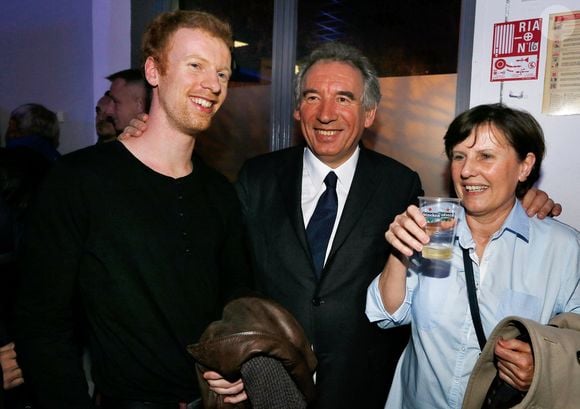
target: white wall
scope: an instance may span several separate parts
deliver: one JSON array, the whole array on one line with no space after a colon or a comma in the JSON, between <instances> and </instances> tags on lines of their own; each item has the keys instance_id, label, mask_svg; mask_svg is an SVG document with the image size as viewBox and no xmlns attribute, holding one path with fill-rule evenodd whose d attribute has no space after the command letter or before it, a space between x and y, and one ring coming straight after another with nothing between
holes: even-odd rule
<instances>
[{"instance_id":1,"label":"white wall","mask_svg":"<svg viewBox=\"0 0 580 409\"><path fill-rule=\"evenodd\" d=\"M0 4L0 49L2 53L0 60L0 133L3 139L9 113L18 105L30 102L40 103L54 111L61 112L64 120L61 124L60 153L66 153L94 143L96 139L94 128L94 103L108 87L108 82L103 78L111 72L129 67L130 49L130 0L62 0L56 1L34 0L2 0Z\"/></svg>"},{"instance_id":2,"label":"white wall","mask_svg":"<svg viewBox=\"0 0 580 409\"><path fill-rule=\"evenodd\" d=\"M110 83L106 78L110 74L131 67L130 59L131 53L131 0L92 0L92 23L93 65L94 72L93 79L93 99L95 103L109 87Z\"/></svg>"},{"instance_id":3,"label":"white wall","mask_svg":"<svg viewBox=\"0 0 580 409\"><path fill-rule=\"evenodd\" d=\"M533 114L543 127L546 139L547 153L542 167L543 171L539 186L564 206L564 214L558 218L580 230L580 162L577 157L580 146L580 115L554 116L541 114L546 59L548 26L550 14L580 9L580 0L479 0L476 5L475 32L474 36L471 84L471 95L470 106L500 101L516 108L524 109ZM490 82L493 24L505 22L507 17L507 21L514 21L542 17L542 33L538 80L505 81L502 89L501 82Z\"/></svg>"}]
</instances>

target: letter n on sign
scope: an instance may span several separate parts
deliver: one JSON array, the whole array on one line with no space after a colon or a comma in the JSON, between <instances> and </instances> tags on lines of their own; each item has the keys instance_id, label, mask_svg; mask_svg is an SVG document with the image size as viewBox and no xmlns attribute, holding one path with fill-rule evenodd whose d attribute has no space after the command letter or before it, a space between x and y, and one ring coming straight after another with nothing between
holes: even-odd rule
<instances>
[{"instance_id":1,"label":"letter n on sign","mask_svg":"<svg viewBox=\"0 0 580 409\"><path fill-rule=\"evenodd\" d=\"M538 79L538 74L542 19L541 18L531 19L494 24L490 81L527 80Z\"/></svg>"}]
</instances>

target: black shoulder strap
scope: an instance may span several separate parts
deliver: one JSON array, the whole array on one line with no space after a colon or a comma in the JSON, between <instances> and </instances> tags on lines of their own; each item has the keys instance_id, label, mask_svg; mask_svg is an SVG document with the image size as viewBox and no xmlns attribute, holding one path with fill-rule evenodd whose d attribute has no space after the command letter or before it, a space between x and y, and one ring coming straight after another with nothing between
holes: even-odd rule
<instances>
[{"instance_id":1,"label":"black shoulder strap","mask_svg":"<svg viewBox=\"0 0 580 409\"><path fill-rule=\"evenodd\" d=\"M486 343L486 338L483 330L477 299L474 276L472 262L469 255L469 250L462 248L468 295L471 314L477 337L481 349L482 351Z\"/></svg>"}]
</instances>

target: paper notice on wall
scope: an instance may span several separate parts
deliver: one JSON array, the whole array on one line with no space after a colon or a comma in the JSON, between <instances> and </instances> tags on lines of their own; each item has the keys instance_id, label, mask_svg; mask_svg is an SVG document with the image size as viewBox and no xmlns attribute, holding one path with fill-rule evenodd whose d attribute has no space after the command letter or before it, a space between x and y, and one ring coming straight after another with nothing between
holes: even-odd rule
<instances>
[{"instance_id":1,"label":"paper notice on wall","mask_svg":"<svg viewBox=\"0 0 580 409\"><path fill-rule=\"evenodd\" d=\"M573 12L551 14L549 22L548 41L542 112L546 114L557 115L565 115L580 114L580 11L571 11Z\"/></svg>"},{"instance_id":2,"label":"paper notice on wall","mask_svg":"<svg viewBox=\"0 0 580 409\"><path fill-rule=\"evenodd\" d=\"M542 21L540 17L535 19L531 19L494 24L493 42L492 51L492 61L490 81L531 80L538 78L538 67L540 51L540 46Z\"/></svg>"}]
</instances>

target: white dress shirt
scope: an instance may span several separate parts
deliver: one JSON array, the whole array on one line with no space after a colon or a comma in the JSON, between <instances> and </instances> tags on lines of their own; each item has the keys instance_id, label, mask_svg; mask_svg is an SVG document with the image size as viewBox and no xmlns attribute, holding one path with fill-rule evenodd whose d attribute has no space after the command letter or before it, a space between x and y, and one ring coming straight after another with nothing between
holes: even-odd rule
<instances>
[{"instance_id":1,"label":"white dress shirt","mask_svg":"<svg viewBox=\"0 0 580 409\"><path fill-rule=\"evenodd\" d=\"M326 189L324 179L331 170L337 175L337 184L336 188L338 200L338 206L336 219L333 228L326 251L325 263L332 245L335 235L353 179L360 152L360 148L358 146L350 158L336 169L332 169L321 161L307 148L304 149L303 164L302 189L301 204L304 221L304 226L306 227L315 210L319 198Z\"/></svg>"}]
</instances>

